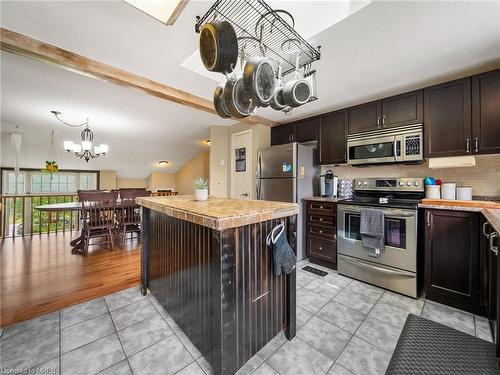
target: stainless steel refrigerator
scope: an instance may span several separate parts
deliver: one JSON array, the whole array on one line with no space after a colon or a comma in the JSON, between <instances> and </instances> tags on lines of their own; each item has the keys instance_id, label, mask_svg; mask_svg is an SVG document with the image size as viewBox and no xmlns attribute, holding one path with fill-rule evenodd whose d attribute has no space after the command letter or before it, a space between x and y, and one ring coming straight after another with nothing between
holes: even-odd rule
<instances>
[{"instance_id":1,"label":"stainless steel refrigerator","mask_svg":"<svg viewBox=\"0 0 500 375\"><path fill-rule=\"evenodd\" d=\"M317 195L319 188L319 179L320 169L316 162L315 154L316 150L311 147L297 143L291 143L259 149L257 159L257 199L262 200L289 202L299 203L302 212L298 215L297 226L297 259L300 260L306 257L305 230L305 222L303 215L305 204L301 199Z\"/></svg>"}]
</instances>

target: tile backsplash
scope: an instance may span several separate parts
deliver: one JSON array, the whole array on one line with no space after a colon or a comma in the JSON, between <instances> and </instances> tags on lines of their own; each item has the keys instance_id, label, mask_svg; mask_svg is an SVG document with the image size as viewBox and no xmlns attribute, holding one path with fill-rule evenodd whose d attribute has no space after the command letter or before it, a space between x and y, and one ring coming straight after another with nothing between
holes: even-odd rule
<instances>
[{"instance_id":1,"label":"tile backsplash","mask_svg":"<svg viewBox=\"0 0 500 375\"><path fill-rule=\"evenodd\" d=\"M347 178L352 179L366 177L423 177L432 176L445 182L455 182L459 186L471 186L473 190L473 195L486 196L500 196L500 154L494 155L486 155L476 156L476 165L472 167L444 168L440 169L430 169L426 160L421 165L401 165L397 164L381 165L373 165L366 167L355 167L347 165L338 165L322 166L321 171L323 172L328 169L332 169L339 178Z\"/></svg>"}]
</instances>

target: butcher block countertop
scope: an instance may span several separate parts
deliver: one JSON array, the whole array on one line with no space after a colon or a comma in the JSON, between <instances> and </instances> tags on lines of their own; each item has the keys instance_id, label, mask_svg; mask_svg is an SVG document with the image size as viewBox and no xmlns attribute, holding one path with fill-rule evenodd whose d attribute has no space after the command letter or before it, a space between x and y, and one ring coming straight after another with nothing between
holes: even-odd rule
<instances>
[{"instance_id":1,"label":"butcher block countertop","mask_svg":"<svg viewBox=\"0 0 500 375\"><path fill-rule=\"evenodd\" d=\"M497 233L500 233L500 209L488 209L490 208L482 210L482 213Z\"/></svg>"},{"instance_id":2,"label":"butcher block countertop","mask_svg":"<svg viewBox=\"0 0 500 375\"><path fill-rule=\"evenodd\" d=\"M137 204L179 219L191 222L217 230L223 230L275 219L291 216L299 213L299 205L295 203L274 202L270 201L229 199L211 197L206 201L195 201L193 196L189 195L179 195L181 196L161 197L141 197L136 199Z\"/></svg>"},{"instance_id":3,"label":"butcher block countertop","mask_svg":"<svg viewBox=\"0 0 500 375\"><path fill-rule=\"evenodd\" d=\"M420 208L442 209L449 210L472 211L480 212L484 209L500 209L500 202L494 201L477 200L467 201L454 200L436 199L423 199L419 205Z\"/></svg>"}]
</instances>

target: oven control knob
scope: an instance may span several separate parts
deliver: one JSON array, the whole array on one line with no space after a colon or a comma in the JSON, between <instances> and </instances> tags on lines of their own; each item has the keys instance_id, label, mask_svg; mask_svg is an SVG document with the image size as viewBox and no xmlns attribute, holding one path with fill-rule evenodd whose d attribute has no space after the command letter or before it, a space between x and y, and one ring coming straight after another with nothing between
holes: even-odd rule
<instances>
[{"instance_id":1,"label":"oven control knob","mask_svg":"<svg viewBox=\"0 0 500 375\"><path fill-rule=\"evenodd\" d=\"M407 186L411 186L411 181L407 181Z\"/></svg>"},{"instance_id":2,"label":"oven control knob","mask_svg":"<svg viewBox=\"0 0 500 375\"><path fill-rule=\"evenodd\" d=\"M363 183L363 186L367 186L368 184L365 180Z\"/></svg>"},{"instance_id":3,"label":"oven control knob","mask_svg":"<svg viewBox=\"0 0 500 375\"><path fill-rule=\"evenodd\" d=\"M360 186L361 186L361 181L358 181L357 185Z\"/></svg>"},{"instance_id":4,"label":"oven control knob","mask_svg":"<svg viewBox=\"0 0 500 375\"><path fill-rule=\"evenodd\" d=\"M402 181L400 181L399 184L400 186L404 186L404 182Z\"/></svg>"},{"instance_id":5,"label":"oven control knob","mask_svg":"<svg viewBox=\"0 0 500 375\"><path fill-rule=\"evenodd\" d=\"M417 181L415 181L414 184L415 186L419 186L419 182Z\"/></svg>"}]
</instances>

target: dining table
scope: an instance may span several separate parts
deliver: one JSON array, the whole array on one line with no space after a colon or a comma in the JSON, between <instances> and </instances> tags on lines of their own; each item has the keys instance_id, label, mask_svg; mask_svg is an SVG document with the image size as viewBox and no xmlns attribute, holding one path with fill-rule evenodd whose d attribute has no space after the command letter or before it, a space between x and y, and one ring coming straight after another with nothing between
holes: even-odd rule
<instances>
[{"instance_id":1,"label":"dining table","mask_svg":"<svg viewBox=\"0 0 500 375\"><path fill-rule=\"evenodd\" d=\"M81 212L83 209L81 202L77 201L72 202L58 203L42 205L36 206L35 209L44 212L56 212L60 211L69 212L67 211ZM76 238L70 241L71 250L72 254L76 254L83 255L83 240L84 236L82 227L80 235ZM119 199L116 201L115 208L117 209L121 209L121 202Z\"/></svg>"}]
</instances>

